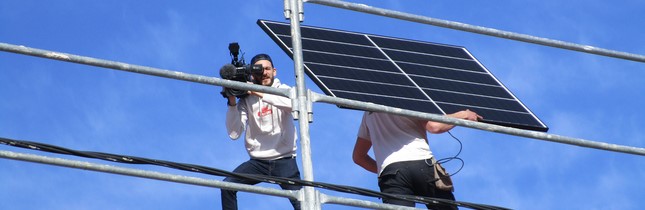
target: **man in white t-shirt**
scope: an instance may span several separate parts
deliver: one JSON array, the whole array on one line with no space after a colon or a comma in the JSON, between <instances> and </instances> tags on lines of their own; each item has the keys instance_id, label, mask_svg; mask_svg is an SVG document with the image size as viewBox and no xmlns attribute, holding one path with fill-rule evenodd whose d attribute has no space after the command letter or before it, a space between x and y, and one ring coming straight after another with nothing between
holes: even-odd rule
<instances>
[{"instance_id":1,"label":"man in white t-shirt","mask_svg":"<svg viewBox=\"0 0 645 210\"><path fill-rule=\"evenodd\" d=\"M296 132L291 113L292 108L291 99L280 96L250 91L248 96L242 97L236 104L236 96L227 95L228 103L228 108L226 116L226 127L230 138L234 140L239 138L244 131L244 139L246 150L251 158L237 167L233 172L239 173L254 174L300 179L300 174L296 160ZM251 64L263 66L263 73L261 77L254 74L254 83L261 85L278 88L291 88L283 84L275 77L277 73L269 56L265 54L258 54L251 59ZM237 191L221 189L222 209L227 210L237 209ZM228 177L223 181L248 184L257 184L259 181ZM300 190L300 186L284 184L280 188L288 190ZM300 202L291 198L291 203L295 210L300 210Z\"/></svg>"},{"instance_id":2,"label":"man in white t-shirt","mask_svg":"<svg viewBox=\"0 0 645 210\"><path fill-rule=\"evenodd\" d=\"M368 171L378 174L378 181L381 192L391 194L414 195L437 198L455 200L452 192L436 188L434 182L434 169L430 160L433 156L428 144L426 131L435 134L443 133L452 129L454 125L384 113L370 112L365 112L362 119L353 153L353 161ZM445 116L475 121L483 118L471 110L464 110ZM415 203L411 201L384 198L382 202L386 203L414 207ZM456 209L456 207L425 205L429 208L450 209ZM373 147L375 159L369 156L368 151Z\"/></svg>"}]
</instances>

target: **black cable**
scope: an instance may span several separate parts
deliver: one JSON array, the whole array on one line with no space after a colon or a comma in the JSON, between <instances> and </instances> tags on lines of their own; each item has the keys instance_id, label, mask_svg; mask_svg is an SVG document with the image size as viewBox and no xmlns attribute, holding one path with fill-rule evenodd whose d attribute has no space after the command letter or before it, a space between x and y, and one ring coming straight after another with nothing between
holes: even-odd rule
<instances>
[{"instance_id":1,"label":"black cable","mask_svg":"<svg viewBox=\"0 0 645 210\"><path fill-rule=\"evenodd\" d=\"M459 143L459 151L454 156L445 158L438 159L437 161L439 164L443 164L453 160L459 160L461 163L461 165L459 169L455 172L449 175L449 176L453 176L460 172L463 168L464 168L465 164L464 160L462 158L458 157L462 151L463 147L463 146L462 142L449 131L447 133L455 140Z\"/></svg>"},{"instance_id":2,"label":"black cable","mask_svg":"<svg viewBox=\"0 0 645 210\"><path fill-rule=\"evenodd\" d=\"M0 144L47 152L90 158L105 160L115 162L133 164L146 164L155 165L187 171L219 176L232 177L276 184L285 184L314 187L354 194L373 197L405 200L425 204L447 206L457 206L475 209L490 210L501 210L506 208L487 205L433 198L428 197L390 194L355 187L318 182L287 178L267 176L263 175L236 173L224 170L197 165L189 164L131 156L118 155L100 152L84 151L79 151L41 143L11 139L0 137Z\"/></svg>"},{"instance_id":3,"label":"black cable","mask_svg":"<svg viewBox=\"0 0 645 210\"><path fill-rule=\"evenodd\" d=\"M459 150L456 155L453 156L455 157L459 156L462 151L463 147L463 146L462 142L449 131L447 133L454 139L458 142L460 146L459 149Z\"/></svg>"}]
</instances>

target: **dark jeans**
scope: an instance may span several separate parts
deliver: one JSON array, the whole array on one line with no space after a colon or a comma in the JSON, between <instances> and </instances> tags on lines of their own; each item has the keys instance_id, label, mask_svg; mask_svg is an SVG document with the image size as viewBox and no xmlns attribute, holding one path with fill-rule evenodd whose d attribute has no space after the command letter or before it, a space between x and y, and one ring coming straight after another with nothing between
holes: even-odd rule
<instances>
[{"instance_id":1,"label":"dark jeans","mask_svg":"<svg viewBox=\"0 0 645 210\"><path fill-rule=\"evenodd\" d=\"M237 173L256 174L266 175L280 177L301 179L297 164L296 159L290 157L276 160L265 160L251 159L238 166L233 172ZM237 191L221 189L222 209L224 210L237 210ZM250 180L231 177L227 177L223 181L238 183L253 185L258 184L259 181ZM280 188L287 190L297 190L301 189L301 186L282 184ZM295 210L300 210L300 202L294 199L290 199L290 201Z\"/></svg>"},{"instance_id":2,"label":"dark jeans","mask_svg":"<svg viewBox=\"0 0 645 210\"><path fill-rule=\"evenodd\" d=\"M441 190L436 188L434 182L434 174L433 167L422 160L416 161L408 161L392 163L385 168L378 178L378 182L381 192L391 194L414 195L452 200L456 200L452 192ZM415 202L395 199L388 199L384 198L383 201L385 203L413 207L415 207ZM456 206L436 205L427 204L426 208L440 210L448 209L450 210L458 208ZM430 160L426 161L431 164Z\"/></svg>"}]
</instances>

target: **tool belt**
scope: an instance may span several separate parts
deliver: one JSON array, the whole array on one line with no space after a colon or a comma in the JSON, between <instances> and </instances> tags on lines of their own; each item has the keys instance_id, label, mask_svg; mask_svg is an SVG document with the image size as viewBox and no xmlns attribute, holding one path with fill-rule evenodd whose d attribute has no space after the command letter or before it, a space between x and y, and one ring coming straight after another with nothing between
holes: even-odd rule
<instances>
[{"instance_id":1,"label":"tool belt","mask_svg":"<svg viewBox=\"0 0 645 210\"><path fill-rule=\"evenodd\" d=\"M435 183L435 187L441 190L447 191L454 192L454 187L449 173L447 173L445 169L438 163L434 157L432 157L431 160L434 173Z\"/></svg>"}]
</instances>

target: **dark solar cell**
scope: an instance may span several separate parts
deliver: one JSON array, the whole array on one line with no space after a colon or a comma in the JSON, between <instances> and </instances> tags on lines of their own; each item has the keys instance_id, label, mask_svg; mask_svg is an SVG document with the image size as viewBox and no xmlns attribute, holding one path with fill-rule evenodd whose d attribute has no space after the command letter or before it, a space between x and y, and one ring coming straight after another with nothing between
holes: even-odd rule
<instances>
[{"instance_id":1,"label":"dark solar cell","mask_svg":"<svg viewBox=\"0 0 645 210\"><path fill-rule=\"evenodd\" d=\"M336 78L330 78L320 77L321 81L333 90L362 93L368 94L389 96L414 99L423 100L429 100L422 92L417 91L416 87L410 86L398 86L382 83L374 83L358 81L349 80Z\"/></svg>"},{"instance_id":2,"label":"dark solar cell","mask_svg":"<svg viewBox=\"0 0 645 210\"><path fill-rule=\"evenodd\" d=\"M408 40L403 40L394 38L390 38L377 36L368 36L378 47L388 49L396 49L406 51L417 52L427 54L431 54L435 55L452 57L459 58L471 59L471 56L467 53L460 47L438 44Z\"/></svg>"},{"instance_id":3,"label":"dark solar cell","mask_svg":"<svg viewBox=\"0 0 645 210\"><path fill-rule=\"evenodd\" d=\"M405 109L412 110L429 113L439 113L440 111L435 105L428 101L422 101L405 99L397 98L392 98L384 97L390 100L386 100L381 96L366 95L362 94L341 92L335 92L336 96L342 98L346 98L361 101L368 102Z\"/></svg>"},{"instance_id":4,"label":"dark solar cell","mask_svg":"<svg viewBox=\"0 0 645 210\"><path fill-rule=\"evenodd\" d=\"M458 70L441 67L432 67L415 64L401 63L397 63L398 66L405 70L408 74L416 76L422 76L434 78L440 78L450 80L454 80L475 83L494 85L496 85L499 83L492 77L487 73L464 71Z\"/></svg>"},{"instance_id":5,"label":"dark solar cell","mask_svg":"<svg viewBox=\"0 0 645 210\"><path fill-rule=\"evenodd\" d=\"M353 45L341 44L332 42L328 42L317 40L303 39L302 42L303 48L312 51L319 51L331 53L341 54L351 56L357 56L373 58L377 58L386 59L383 53L382 53L376 48L357 45Z\"/></svg>"},{"instance_id":6,"label":"dark solar cell","mask_svg":"<svg viewBox=\"0 0 645 210\"><path fill-rule=\"evenodd\" d=\"M337 54L332 54L310 51L303 51L303 57L307 56L306 63L320 63L339 66L358 68L375 70L380 71L385 71L389 72L400 73L400 69L399 71L394 64L390 61L380 59L368 58L351 57Z\"/></svg>"},{"instance_id":7,"label":"dark solar cell","mask_svg":"<svg viewBox=\"0 0 645 210\"><path fill-rule=\"evenodd\" d=\"M332 41L353 44L372 46L372 43L364 35L348 33L339 33L332 30L320 30L311 28L301 27L301 36L314 39ZM271 30L276 35L283 35L290 36L290 25L285 23L269 22L264 22Z\"/></svg>"},{"instance_id":8,"label":"dark solar cell","mask_svg":"<svg viewBox=\"0 0 645 210\"><path fill-rule=\"evenodd\" d=\"M357 45L352 45L340 43L321 40L311 39L302 39L302 43L303 49L310 51L318 51L332 53L342 54L347 55L368 57L386 59L385 55L375 47L371 46ZM290 49L292 49L290 37L280 36L279 39Z\"/></svg>"},{"instance_id":9,"label":"dark solar cell","mask_svg":"<svg viewBox=\"0 0 645 210\"><path fill-rule=\"evenodd\" d=\"M273 22L263 21L264 22L258 21L258 24L266 24L267 28L262 25L260 26L264 29L270 29L271 31L272 32L268 32L266 33L270 33L274 35L283 35L290 36L291 34L290 30L290 26L289 24Z\"/></svg>"},{"instance_id":10,"label":"dark solar cell","mask_svg":"<svg viewBox=\"0 0 645 210\"><path fill-rule=\"evenodd\" d=\"M413 85L408 78L404 75L400 73L393 73L383 72L368 70L363 70L349 69L349 70L345 67L329 66L317 64L310 63L306 63L307 67L312 69L316 69L316 72L319 77L331 77L344 78L348 79L355 80L371 81L379 83L384 83L400 85L412 86Z\"/></svg>"},{"instance_id":11,"label":"dark solar cell","mask_svg":"<svg viewBox=\"0 0 645 210\"><path fill-rule=\"evenodd\" d=\"M518 100L487 70L463 47L454 46L351 32L306 26L301 26L303 57L307 75L328 95L422 112L438 114L447 114L466 109L472 110L484 117L484 122L517 128L544 131L549 129ZM291 42L289 24L259 20L258 23L263 29L288 55L292 56Z\"/></svg>"},{"instance_id":12,"label":"dark solar cell","mask_svg":"<svg viewBox=\"0 0 645 210\"><path fill-rule=\"evenodd\" d=\"M439 103L439 102L455 104L462 105L465 107L477 107L493 109L497 109L500 107L505 107L509 111L521 112L525 112L524 107L523 107L515 101L506 99L486 97L487 96L474 95L470 95L464 96L463 93L448 92L436 91L425 91L435 102Z\"/></svg>"},{"instance_id":13,"label":"dark solar cell","mask_svg":"<svg viewBox=\"0 0 645 210\"><path fill-rule=\"evenodd\" d=\"M352 44L370 46L373 44L363 35L347 33L339 33L335 31L327 30L321 30L306 28L301 28L301 33L302 37L306 37L308 38L322 40Z\"/></svg>"},{"instance_id":14,"label":"dark solar cell","mask_svg":"<svg viewBox=\"0 0 645 210\"><path fill-rule=\"evenodd\" d=\"M499 86L493 86L478 84L445 80L441 79L420 77L414 76L410 76L413 80L417 84L423 89L429 89L447 91L457 92L474 95L483 95L487 96L504 98L509 99L514 99L506 90Z\"/></svg>"},{"instance_id":15,"label":"dark solar cell","mask_svg":"<svg viewBox=\"0 0 645 210\"><path fill-rule=\"evenodd\" d=\"M513 112L501 111L487 109L473 108L468 108L478 113L479 115L484 116L483 122L519 128L523 129L538 130L546 131L545 128L540 129L535 125L541 124L534 116L527 113L517 113ZM449 113L453 113L458 111L463 110L468 107L454 105L450 104L440 104L443 110ZM496 116L494 117L484 117L486 116Z\"/></svg>"},{"instance_id":16,"label":"dark solar cell","mask_svg":"<svg viewBox=\"0 0 645 210\"><path fill-rule=\"evenodd\" d=\"M457 59L449 57L445 57L432 55L422 54L409 53L402 51L383 50L391 59L398 63L401 62L412 63L420 65L424 65L462 70L478 72L486 72L478 63L473 60Z\"/></svg>"}]
</instances>

